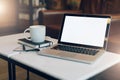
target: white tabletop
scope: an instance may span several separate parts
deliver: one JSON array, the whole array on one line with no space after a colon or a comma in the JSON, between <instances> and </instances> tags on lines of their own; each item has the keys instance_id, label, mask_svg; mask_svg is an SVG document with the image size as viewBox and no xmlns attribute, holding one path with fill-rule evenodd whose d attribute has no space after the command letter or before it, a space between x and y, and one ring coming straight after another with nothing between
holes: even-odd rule
<instances>
[{"instance_id":1,"label":"white tabletop","mask_svg":"<svg viewBox=\"0 0 120 80\"><path fill-rule=\"evenodd\" d=\"M20 46L17 42L17 40L24 37L23 33L18 34L11 35L0 37L0 54L15 60L16 61L17 61L28 66L38 70L39 71L40 71L44 72L54 77L56 77L60 79L69 80L80 80L87 79L101 72L119 62L120 62L120 55L114 53L108 52L107 52L101 57L93 64L87 64L75 62L59 59L47 57L38 55L37 53L33 52L24 52L20 54L19 52L15 52L13 51L15 48ZM49 40L51 40L56 43L57 42L56 40L49 37L45 37ZM15 55L16 54L18 55Z\"/></svg>"},{"instance_id":2,"label":"white tabletop","mask_svg":"<svg viewBox=\"0 0 120 80\"><path fill-rule=\"evenodd\" d=\"M13 52L13 50L19 46L20 46L17 42L17 40L24 37L25 36L21 33L17 34L16 34L4 36L0 37L0 54L5 56L8 57L9 57L15 54L19 54L17 52Z\"/></svg>"},{"instance_id":3,"label":"white tabletop","mask_svg":"<svg viewBox=\"0 0 120 80\"><path fill-rule=\"evenodd\" d=\"M120 62L120 55L114 53L108 52L107 52L94 63L92 64L88 64L75 62L59 59L47 57L38 55L37 53L27 52L26 54L25 52L17 55L15 55L11 57L12 59L28 66L48 74L54 77L56 77L63 80L84 80L89 78L103 71L117 63Z\"/></svg>"}]
</instances>

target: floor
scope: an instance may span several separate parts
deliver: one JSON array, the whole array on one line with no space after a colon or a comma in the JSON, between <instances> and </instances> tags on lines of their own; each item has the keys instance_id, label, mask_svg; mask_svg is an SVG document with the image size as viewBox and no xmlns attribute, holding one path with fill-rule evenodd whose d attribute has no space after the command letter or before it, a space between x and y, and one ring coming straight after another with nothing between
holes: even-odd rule
<instances>
[{"instance_id":1,"label":"floor","mask_svg":"<svg viewBox=\"0 0 120 80\"><path fill-rule=\"evenodd\" d=\"M1 59L0 60L0 80L8 80L8 72L7 74L8 71L7 66L7 62L5 60ZM17 79L15 80L26 80L26 70L23 69L17 66L16 69L17 67L17 73L16 71L17 78L16 76ZM30 72L30 80L45 80L45 79L39 76L35 75L35 74Z\"/></svg>"},{"instance_id":2,"label":"floor","mask_svg":"<svg viewBox=\"0 0 120 80\"><path fill-rule=\"evenodd\" d=\"M118 20L114 25L114 22L111 24L110 35L108 43L108 49L106 50L120 54L120 26L118 26L120 21ZM0 80L8 80L7 66L7 62L1 59L0 60ZM17 67L17 80L26 80L26 70L23 69L19 67ZM36 75L32 73L30 73L30 80L45 80L45 79Z\"/></svg>"}]
</instances>

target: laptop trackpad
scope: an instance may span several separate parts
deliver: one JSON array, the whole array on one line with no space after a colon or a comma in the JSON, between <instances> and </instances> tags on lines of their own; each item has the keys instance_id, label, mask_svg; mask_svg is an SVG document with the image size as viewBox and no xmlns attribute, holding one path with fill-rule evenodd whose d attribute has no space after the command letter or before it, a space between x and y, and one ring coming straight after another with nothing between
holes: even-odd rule
<instances>
[{"instance_id":1,"label":"laptop trackpad","mask_svg":"<svg viewBox=\"0 0 120 80\"><path fill-rule=\"evenodd\" d=\"M50 50L52 49L47 49L47 52L46 50L42 50L40 54L47 55L52 55L50 56L54 55L52 56L65 57L73 57L77 55L69 52L64 51L52 50L54 49Z\"/></svg>"},{"instance_id":2,"label":"laptop trackpad","mask_svg":"<svg viewBox=\"0 0 120 80\"><path fill-rule=\"evenodd\" d=\"M60 51L60 52L56 54L62 57L75 57L76 55L68 52Z\"/></svg>"}]
</instances>

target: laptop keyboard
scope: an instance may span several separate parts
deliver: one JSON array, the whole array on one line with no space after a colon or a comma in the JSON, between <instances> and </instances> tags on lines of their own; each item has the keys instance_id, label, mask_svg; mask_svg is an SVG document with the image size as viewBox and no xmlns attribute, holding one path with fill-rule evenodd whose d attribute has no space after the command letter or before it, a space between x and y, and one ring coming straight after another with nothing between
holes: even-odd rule
<instances>
[{"instance_id":1,"label":"laptop keyboard","mask_svg":"<svg viewBox=\"0 0 120 80\"><path fill-rule=\"evenodd\" d=\"M94 55L100 50L91 49L80 47L76 47L63 45L58 45L53 48L54 49L66 51L78 53L86 54L90 55Z\"/></svg>"}]
</instances>

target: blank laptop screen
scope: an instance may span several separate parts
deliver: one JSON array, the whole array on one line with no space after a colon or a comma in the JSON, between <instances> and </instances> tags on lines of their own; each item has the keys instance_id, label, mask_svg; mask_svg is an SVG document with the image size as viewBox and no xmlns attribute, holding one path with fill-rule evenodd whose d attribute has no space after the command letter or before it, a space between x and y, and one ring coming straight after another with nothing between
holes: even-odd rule
<instances>
[{"instance_id":1,"label":"blank laptop screen","mask_svg":"<svg viewBox=\"0 0 120 80\"><path fill-rule=\"evenodd\" d=\"M64 19L63 27L61 35L61 37L60 41L63 42L72 43L86 45L92 46L103 47L104 45L104 43L106 32L108 20L110 18L106 18L92 17L87 17L83 16L85 17L77 16L71 16L67 15L69 16L65 16L65 21Z\"/></svg>"}]
</instances>

